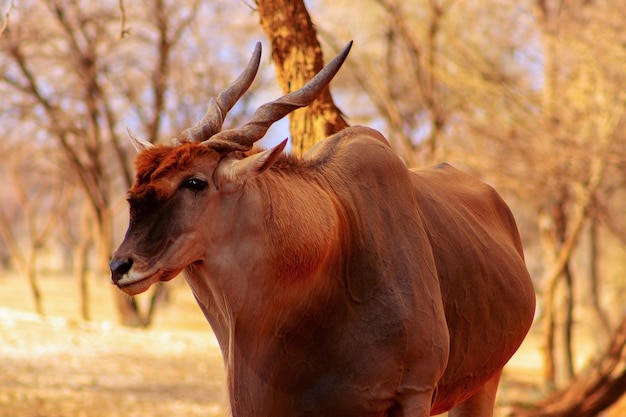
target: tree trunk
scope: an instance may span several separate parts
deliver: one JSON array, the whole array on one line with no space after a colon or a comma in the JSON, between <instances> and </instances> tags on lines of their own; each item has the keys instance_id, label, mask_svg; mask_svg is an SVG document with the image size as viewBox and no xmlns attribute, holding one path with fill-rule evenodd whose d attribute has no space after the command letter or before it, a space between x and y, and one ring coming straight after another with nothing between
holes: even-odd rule
<instances>
[{"instance_id":1,"label":"tree trunk","mask_svg":"<svg viewBox=\"0 0 626 417\"><path fill-rule=\"evenodd\" d=\"M601 325L602 333L603 333L602 342L604 342L610 337L611 331L611 321L607 313L602 306L601 299L601 278L599 265L600 261L599 257L600 249L600 241L598 228L599 222L597 218L592 218L591 220L589 232L590 249L590 270L591 300L593 309Z\"/></svg>"},{"instance_id":2,"label":"tree trunk","mask_svg":"<svg viewBox=\"0 0 626 417\"><path fill-rule=\"evenodd\" d=\"M563 329L563 335L564 371L569 382L575 375L573 344L574 320L574 308L575 304L574 299L574 280L570 265L568 264L564 272L566 291L563 310L563 314L565 315Z\"/></svg>"},{"instance_id":3,"label":"tree trunk","mask_svg":"<svg viewBox=\"0 0 626 417\"><path fill-rule=\"evenodd\" d=\"M43 300L37 277L36 261L39 244L33 240L33 229L32 217L29 206L25 206L27 213L27 217L29 220L29 232L31 248L30 253L24 253L20 247L17 237L11 227L11 221L0 206L0 238L2 238L7 246L19 270L27 279L30 291L33 299L35 310L39 315L44 315Z\"/></svg>"},{"instance_id":4,"label":"tree trunk","mask_svg":"<svg viewBox=\"0 0 626 417\"><path fill-rule=\"evenodd\" d=\"M107 205L103 204L102 205L92 204L93 216L95 223L95 228L98 232L95 237L97 259L96 272L106 278L110 273L108 263L112 256L112 230L111 225L112 219ZM145 320L140 311L138 304L134 298L126 295L116 287L113 287L116 309L119 316L119 320L122 325L132 327L146 327Z\"/></svg>"},{"instance_id":5,"label":"tree trunk","mask_svg":"<svg viewBox=\"0 0 626 417\"><path fill-rule=\"evenodd\" d=\"M573 364L571 343L573 307L573 284L569 258L564 262L562 270L546 289L544 323L545 340L544 363L544 368L545 381L550 389L557 388L562 380L570 380L573 375ZM545 258L549 260L548 264L553 264L563 246L566 239L568 216L565 208L569 200L567 189L563 189L556 197L556 201L550 204L547 214L550 220L544 220L551 225L544 232L543 243Z\"/></svg>"},{"instance_id":6,"label":"tree trunk","mask_svg":"<svg viewBox=\"0 0 626 417\"><path fill-rule=\"evenodd\" d=\"M36 313L42 316L46 315L45 314L42 296L41 291L37 277L36 263L37 257L36 249L33 247L32 252L27 261L25 272L28 278L29 285L33 299Z\"/></svg>"},{"instance_id":7,"label":"tree trunk","mask_svg":"<svg viewBox=\"0 0 626 417\"><path fill-rule=\"evenodd\" d=\"M272 46L272 58L275 64L279 83L285 94L301 87L323 68L323 57L316 31L302 0L256 0L262 26ZM348 126L341 112L333 102L329 89L325 88L317 99L308 107L297 110L290 114L290 131L292 138L292 149L295 154L301 155L322 139Z\"/></svg>"},{"instance_id":8,"label":"tree trunk","mask_svg":"<svg viewBox=\"0 0 626 417\"><path fill-rule=\"evenodd\" d=\"M169 300L170 293L167 284L163 282L158 282L154 287L149 303L148 308L145 319L146 321L146 326L149 326L152 322L154 312L155 312L160 305L166 304Z\"/></svg>"},{"instance_id":9,"label":"tree trunk","mask_svg":"<svg viewBox=\"0 0 626 417\"><path fill-rule=\"evenodd\" d=\"M91 243L90 239L86 238L82 238L80 242L76 246L74 250L73 261L73 267L75 276L79 286L80 302L80 310L81 318L86 321L91 320L90 305L88 274L88 256Z\"/></svg>"},{"instance_id":10,"label":"tree trunk","mask_svg":"<svg viewBox=\"0 0 626 417\"><path fill-rule=\"evenodd\" d=\"M582 372L564 389L554 393L538 403L532 405L526 404L515 405L509 417L594 417L613 404L626 392L626 316L624 316L618 328L614 333L608 349L597 362L593 363Z\"/></svg>"},{"instance_id":11,"label":"tree trunk","mask_svg":"<svg viewBox=\"0 0 626 417\"><path fill-rule=\"evenodd\" d=\"M113 295L117 309L120 324L124 326L133 327L146 327L147 325L144 318L140 313L139 307L135 297L128 296L116 287L112 286Z\"/></svg>"}]
</instances>

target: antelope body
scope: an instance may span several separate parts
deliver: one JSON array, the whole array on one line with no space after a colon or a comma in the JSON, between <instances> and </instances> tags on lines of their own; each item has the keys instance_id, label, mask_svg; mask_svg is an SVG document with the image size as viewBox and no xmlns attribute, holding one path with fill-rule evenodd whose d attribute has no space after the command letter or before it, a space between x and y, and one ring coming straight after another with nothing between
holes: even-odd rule
<instances>
[{"instance_id":1,"label":"antelope body","mask_svg":"<svg viewBox=\"0 0 626 417\"><path fill-rule=\"evenodd\" d=\"M250 149L274 121L311 102L335 75L348 53L349 46L303 89L261 107L250 123L233 130L220 131L224 115L249 86L258 67L259 47L241 77L217 97L201 122L180 135L177 146L153 146L130 134L139 149L136 181L129 193L131 219L127 235L111 261L112 281L131 296L140 293L156 282L170 280L183 270L200 307L216 334L225 360L232 415L273 417L312 416L372 417L395 416L422 417L450 410L452 416L491 416L501 370L525 337L533 319L535 299L515 222L508 207L491 187L445 164L423 171L408 170L379 132L365 127L350 127L322 141L301 158L281 154L285 143L260 153Z\"/></svg>"}]
</instances>

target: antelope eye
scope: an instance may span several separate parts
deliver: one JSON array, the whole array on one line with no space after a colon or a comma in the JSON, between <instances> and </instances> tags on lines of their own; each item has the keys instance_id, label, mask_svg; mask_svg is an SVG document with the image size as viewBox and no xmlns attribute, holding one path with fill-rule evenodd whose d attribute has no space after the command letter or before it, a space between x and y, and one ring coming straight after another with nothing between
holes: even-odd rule
<instances>
[{"instance_id":1,"label":"antelope eye","mask_svg":"<svg viewBox=\"0 0 626 417\"><path fill-rule=\"evenodd\" d=\"M204 180L203 180L196 178L192 178L185 180L182 185L183 188L187 188L196 193L203 191L207 187L208 183Z\"/></svg>"}]
</instances>

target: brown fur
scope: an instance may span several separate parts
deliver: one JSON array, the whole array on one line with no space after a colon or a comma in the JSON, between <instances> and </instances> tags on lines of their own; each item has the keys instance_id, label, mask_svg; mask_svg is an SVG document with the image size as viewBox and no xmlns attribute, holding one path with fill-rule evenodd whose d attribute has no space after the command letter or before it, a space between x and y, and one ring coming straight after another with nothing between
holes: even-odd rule
<instances>
[{"instance_id":1,"label":"brown fur","mask_svg":"<svg viewBox=\"0 0 626 417\"><path fill-rule=\"evenodd\" d=\"M141 153L137 161L137 180L130 192L131 213L141 199L157 198L143 205L144 212L135 214L125 239L112 260L113 278L129 295L141 292L158 280L168 280L185 268L189 283L223 350L233 416L288 417L294 416L391 417L422 417L452 409L455 416L491 416L500 372L523 339L534 317L534 291L524 263L520 238L511 211L491 187L447 165L410 172L391 150L383 136L371 129L354 126L321 142L302 158L281 155L268 170L220 188L214 185L199 193L177 187L182 178L197 176L212 181L219 173L220 162L233 155L219 153L199 144L185 144L177 148L158 147ZM117 271L113 267L129 257L133 261L131 270ZM234 155L239 160L252 153Z\"/></svg>"}]
</instances>

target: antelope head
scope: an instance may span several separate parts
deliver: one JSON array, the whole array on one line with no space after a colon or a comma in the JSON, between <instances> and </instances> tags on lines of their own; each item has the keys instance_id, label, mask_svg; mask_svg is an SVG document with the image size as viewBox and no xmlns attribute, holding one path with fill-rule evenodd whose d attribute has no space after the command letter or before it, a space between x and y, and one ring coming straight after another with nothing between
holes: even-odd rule
<instances>
[{"instance_id":1,"label":"antelope head","mask_svg":"<svg viewBox=\"0 0 626 417\"><path fill-rule=\"evenodd\" d=\"M207 262L207 252L217 256L237 243L235 230L247 221L236 217L235 202L240 201L241 193L247 181L259 175L272 165L283 151L286 140L270 150L249 154L255 142L262 138L272 124L296 109L310 104L330 82L345 60L351 47L351 41L333 60L302 88L258 108L250 121L235 129L221 130L226 114L250 86L258 70L261 54L261 44L257 44L248 65L237 79L214 98L210 99L209 108L198 124L183 131L175 141L176 146L152 145L129 130L130 139L139 152L136 161L136 179L128 194L130 209L130 223L123 242L114 254L110 263L112 281L127 294L134 295L147 290L153 283L170 280L190 265Z\"/></svg>"}]
</instances>

